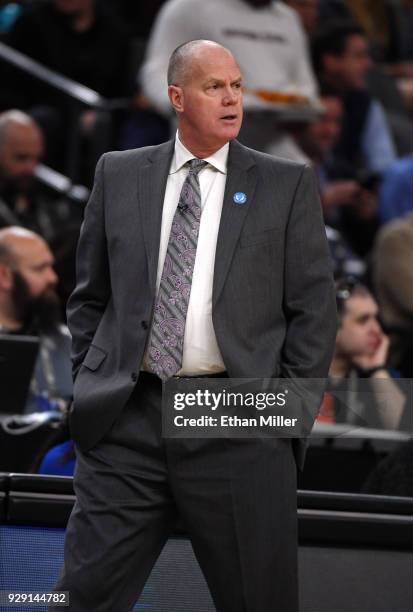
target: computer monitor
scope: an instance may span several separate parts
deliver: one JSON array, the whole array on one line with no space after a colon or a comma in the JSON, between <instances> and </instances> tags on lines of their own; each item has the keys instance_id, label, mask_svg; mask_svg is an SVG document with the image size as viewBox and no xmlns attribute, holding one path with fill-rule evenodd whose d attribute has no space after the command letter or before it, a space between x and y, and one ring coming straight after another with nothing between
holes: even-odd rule
<instances>
[{"instance_id":1,"label":"computer monitor","mask_svg":"<svg viewBox=\"0 0 413 612\"><path fill-rule=\"evenodd\" d=\"M39 348L40 341L38 337L17 335L0 335L0 414L23 414L31 380Z\"/></svg>"}]
</instances>

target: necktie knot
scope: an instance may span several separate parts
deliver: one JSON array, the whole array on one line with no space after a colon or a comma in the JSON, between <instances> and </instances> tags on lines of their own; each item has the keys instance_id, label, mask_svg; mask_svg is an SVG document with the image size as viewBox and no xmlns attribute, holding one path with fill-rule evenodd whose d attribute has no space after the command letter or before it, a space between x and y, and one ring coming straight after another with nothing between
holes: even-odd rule
<instances>
[{"instance_id":1,"label":"necktie knot","mask_svg":"<svg viewBox=\"0 0 413 612\"><path fill-rule=\"evenodd\" d=\"M192 158L188 163L189 167L189 173L193 175L198 175L198 174L201 170L207 163L209 163L204 160L196 158Z\"/></svg>"}]
</instances>

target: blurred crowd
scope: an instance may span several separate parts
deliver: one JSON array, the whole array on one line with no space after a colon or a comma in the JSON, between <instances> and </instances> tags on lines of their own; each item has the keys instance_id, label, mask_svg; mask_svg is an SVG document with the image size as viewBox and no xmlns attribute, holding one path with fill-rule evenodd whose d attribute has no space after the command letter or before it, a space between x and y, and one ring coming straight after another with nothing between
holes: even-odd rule
<instances>
[{"instance_id":1,"label":"blurred crowd","mask_svg":"<svg viewBox=\"0 0 413 612\"><path fill-rule=\"evenodd\" d=\"M392 430L413 430L413 403L399 381L413 373L413 37L413 0L155 0L140 3L133 0L0 0L0 279L0 334L37 334L42 344L26 410L36 410L36 396L70 405L70 364L68 332L64 326L64 304L74 284L74 251L82 217L82 205L44 181L39 168L48 168L71 184L80 183L90 189L96 161L104 151L156 145L174 135L175 123L167 98L166 69L170 53L184 41L201 38L212 39L233 50L244 78L245 120L238 140L256 149L312 165L317 176L336 282L339 328L331 372L331 388L325 397L319 419L325 423L348 423ZM356 394L359 382L372 386L368 405ZM385 381L392 398L384 407L380 400L380 385ZM337 402L338 390L344 382L351 401Z\"/></svg>"}]
</instances>

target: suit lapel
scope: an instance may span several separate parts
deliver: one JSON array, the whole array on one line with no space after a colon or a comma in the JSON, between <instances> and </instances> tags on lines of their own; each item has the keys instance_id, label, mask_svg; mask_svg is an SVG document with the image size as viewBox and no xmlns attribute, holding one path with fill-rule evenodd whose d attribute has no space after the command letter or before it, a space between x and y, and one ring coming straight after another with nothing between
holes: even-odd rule
<instances>
[{"instance_id":1,"label":"suit lapel","mask_svg":"<svg viewBox=\"0 0 413 612\"><path fill-rule=\"evenodd\" d=\"M255 164L245 147L236 141L231 141L228 160L228 171L221 217L217 243L215 260L212 304L215 305L223 288L237 243L245 220L253 200L257 178ZM243 204L234 203L234 195L238 192L244 193L248 200Z\"/></svg>"},{"instance_id":2,"label":"suit lapel","mask_svg":"<svg viewBox=\"0 0 413 612\"><path fill-rule=\"evenodd\" d=\"M139 169L138 198L142 228L148 265L149 281L151 290L155 295L159 248L163 205L168 175L174 148L174 141L172 140L153 149L149 155L146 163Z\"/></svg>"},{"instance_id":3,"label":"suit lapel","mask_svg":"<svg viewBox=\"0 0 413 612\"><path fill-rule=\"evenodd\" d=\"M252 202L256 184L255 164L245 147L236 141L231 141L228 160L228 172L217 243L214 272L213 295L213 305L215 305L222 290L242 228ZM149 154L146 162L139 170L138 193L138 200L148 266L149 282L152 293L155 294L163 206L168 174L174 149L174 139L153 149ZM236 192L246 193L247 201L243 204L235 204L233 197Z\"/></svg>"}]
</instances>

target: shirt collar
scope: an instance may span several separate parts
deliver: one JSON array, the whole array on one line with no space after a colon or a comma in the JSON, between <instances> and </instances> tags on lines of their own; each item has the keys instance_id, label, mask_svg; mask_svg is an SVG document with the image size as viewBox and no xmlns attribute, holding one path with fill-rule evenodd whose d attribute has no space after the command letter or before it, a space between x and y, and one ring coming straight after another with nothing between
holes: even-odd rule
<instances>
[{"instance_id":1,"label":"shirt collar","mask_svg":"<svg viewBox=\"0 0 413 612\"><path fill-rule=\"evenodd\" d=\"M185 146L181 141L177 131L176 135L174 155L172 161L169 174L172 174L177 172L190 160L194 158L194 156ZM222 174L227 174L227 163L229 148L229 143L227 143L212 155L203 159Z\"/></svg>"}]
</instances>

